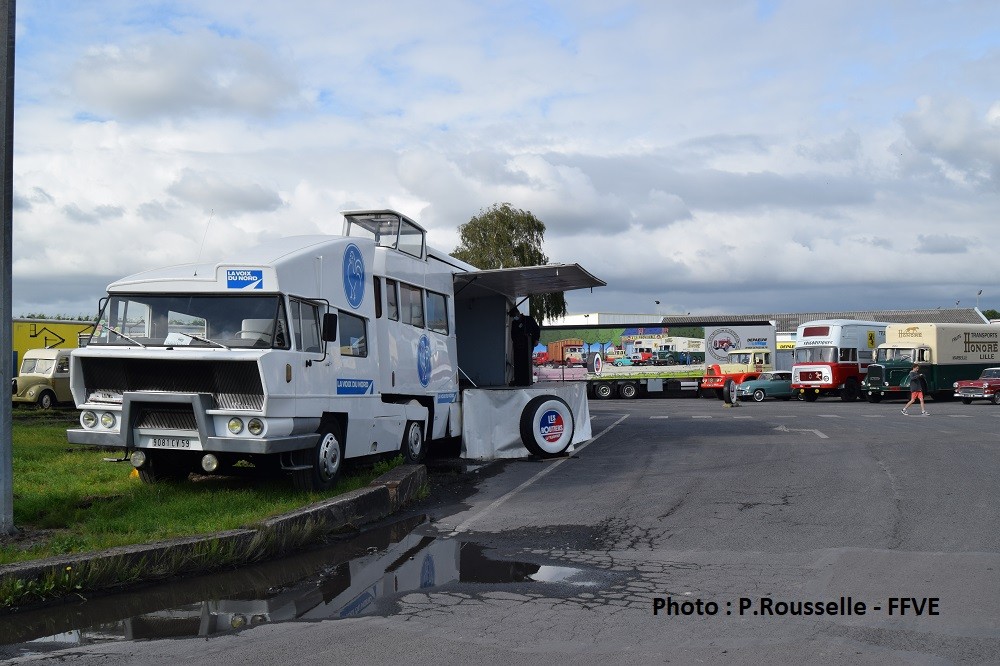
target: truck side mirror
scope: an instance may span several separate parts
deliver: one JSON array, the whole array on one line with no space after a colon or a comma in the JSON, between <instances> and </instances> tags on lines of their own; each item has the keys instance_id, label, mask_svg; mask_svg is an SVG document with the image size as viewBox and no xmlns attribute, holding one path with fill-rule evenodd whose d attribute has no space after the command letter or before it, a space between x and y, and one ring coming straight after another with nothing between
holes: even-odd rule
<instances>
[{"instance_id":1,"label":"truck side mirror","mask_svg":"<svg viewBox=\"0 0 1000 666\"><path fill-rule=\"evenodd\" d=\"M334 313L324 313L322 323L322 331L321 335L324 342L334 342L337 338L337 315Z\"/></svg>"}]
</instances>

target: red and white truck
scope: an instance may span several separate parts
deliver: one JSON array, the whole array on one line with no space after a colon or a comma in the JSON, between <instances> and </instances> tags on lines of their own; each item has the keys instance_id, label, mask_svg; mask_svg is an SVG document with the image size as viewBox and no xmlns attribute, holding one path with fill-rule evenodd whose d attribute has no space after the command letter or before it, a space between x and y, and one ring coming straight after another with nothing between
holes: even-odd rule
<instances>
[{"instance_id":1,"label":"red and white truck","mask_svg":"<svg viewBox=\"0 0 1000 666\"><path fill-rule=\"evenodd\" d=\"M868 365L874 362L876 349L886 340L886 322L838 319L808 321L797 328L792 371L792 390L797 392L807 401L814 401L821 395L839 395L842 401L854 401L862 396L862 382L866 379Z\"/></svg>"}]
</instances>

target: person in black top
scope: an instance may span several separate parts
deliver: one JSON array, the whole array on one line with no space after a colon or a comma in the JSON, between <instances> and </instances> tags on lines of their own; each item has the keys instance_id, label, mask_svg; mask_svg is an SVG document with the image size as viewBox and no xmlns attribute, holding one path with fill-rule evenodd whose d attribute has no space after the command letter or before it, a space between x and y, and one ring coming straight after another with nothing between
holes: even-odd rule
<instances>
[{"instance_id":1,"label":"person in black top","mask_svg":"<svg viewBox=\"0 0 1000 666\"><path fill-rule=\"evenodd\" d=\"M531 366L532 352L540 337L540 329L534 318L529 315L522 315L515 306L509 310L508 314L512 319L510 333L513 345L513 355L514 379L511 386L530 386L532 382L532 370Z\"/></svg>"}]
</instances>

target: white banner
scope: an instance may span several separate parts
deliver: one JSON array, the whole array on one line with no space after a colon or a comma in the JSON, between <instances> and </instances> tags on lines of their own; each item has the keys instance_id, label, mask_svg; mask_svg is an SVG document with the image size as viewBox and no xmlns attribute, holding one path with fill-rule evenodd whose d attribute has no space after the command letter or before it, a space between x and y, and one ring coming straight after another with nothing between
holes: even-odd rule
<instances>
[{"instance_id":1,"label":"white banner","mask_svg":"<svg viewBox=\"0 0 1000 666\"><path fill-rule=\"evenodd\" d=\"M771 326L731 326L727 327L705 327L705 342L706 364L721 363L727 362L727 352L731 349L770 349L773 353L775 349L775 328Z\"/></svg>"}]
</instances>

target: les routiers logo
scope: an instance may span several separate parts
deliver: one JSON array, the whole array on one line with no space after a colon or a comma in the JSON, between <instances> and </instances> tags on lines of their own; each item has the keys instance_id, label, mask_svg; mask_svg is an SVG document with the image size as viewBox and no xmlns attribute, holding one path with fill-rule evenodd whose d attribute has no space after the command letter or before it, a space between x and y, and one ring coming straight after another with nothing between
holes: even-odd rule
<instances>
[{"instance_id":1,"label":"les routiers logo","mask_svg":"<svg viewBox=\"0 0 1000 666\"><path fill-rule=\"evenodd\" d=\"M546 441L550 442L554 442L561 438L565 428L562 416L556 410L550 410L543 414L539 424L539 432Z\"/></svg>"}]
</instances>

